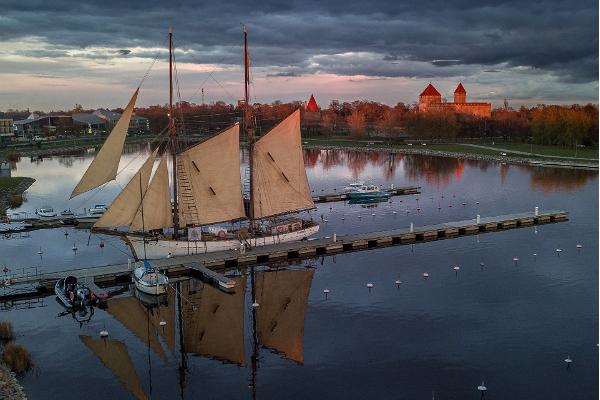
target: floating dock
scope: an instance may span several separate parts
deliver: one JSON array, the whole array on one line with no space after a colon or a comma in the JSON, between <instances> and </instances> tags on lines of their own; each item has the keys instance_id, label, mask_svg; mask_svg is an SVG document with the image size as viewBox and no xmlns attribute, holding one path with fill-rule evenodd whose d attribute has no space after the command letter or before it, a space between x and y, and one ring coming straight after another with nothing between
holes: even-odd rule
<instances>
[{"instance_id":1,"label":"floating dock","mask_svg":"<svg viewBox=\"0 0 600 400\"><path fill-rule=\"evenodd\" d=\"M350 235L341 235L330 238L311 239L297 242L284 243L257 247L244 252L236 251L225 251L167 258L153 261L153 265L167 273L170 277L199 275L220 284L227 284L228 278L216 272L235 267L302 259L397 245L402 245L453 238L463 236L525 227L542 224L559 222L568 220L568 213L564 211L540 211L472 219L417 227ZM34 274L10 274L5 276L3 287L9 287L20 285L34 285L40 293L51 289L57 280L68 275L94 282L100 286L130 282L132 269L131 263L74 269L55 272ZM8 299L5 295L0 294L0 301Z\"/></svg>"},{"instance_id":2,"label":"floating dock","mask_svg":"<svg viewBox=\"0 0 600 400\"><path fill-rule=\"evenodd\" d=\"M331 193L327 194L313 195L313 202L317 203L336 202L348 200L348 196L344 193ZM420 191L421 187L415 186L407 186L409 187L387 188L381 191L388 193L392 196L397 196L418 194L422 193Z\"/></svg>"}]
</instances>

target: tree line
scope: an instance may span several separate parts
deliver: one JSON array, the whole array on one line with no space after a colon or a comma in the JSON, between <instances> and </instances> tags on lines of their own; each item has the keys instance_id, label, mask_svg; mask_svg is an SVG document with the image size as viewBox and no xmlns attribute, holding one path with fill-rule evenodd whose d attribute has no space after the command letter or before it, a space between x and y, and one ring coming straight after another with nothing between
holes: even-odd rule
<instances>
[{"instance_id":1,"label":"tree line","mask_svg":"<svg viewBox=\"0 0 600 400\"><path fill-rule=\"evenodd\" d=\"M506 102L503 107L494 109L490 118L479 118L466 114L461 114L450 111L420 113L416 104L409 105L400 102L393 106L367 100L359 100L351 102L332 101L329 106L317 113L305 112L300 101L286 103L279 101L268 104L256 103L251 105L254 125L259 136L300 106L302 113L303 134L312 137L319 136L326 137L349 136L355 138L385 137L391 139L406 139L436 141L457 141L469 139L502 138L506 140L540 144L571 146L577 145L596 146L598 142L598 106L593 104L581 105L542 105L512 109ZM244 106L218 101L210 104L178 103L174 113L178 130L183 133L211 134L235 122L244 123ZM135 108L135 114L149 118L151 130L155 135L164 132L168 124L168 104ZM22 117L30 111L9 110L0 113L0 117ZM78 104L73 110L58 112L64 114L83 111ZM123 109L113 109L119 113Z\"/></svg>"}]
</instances>

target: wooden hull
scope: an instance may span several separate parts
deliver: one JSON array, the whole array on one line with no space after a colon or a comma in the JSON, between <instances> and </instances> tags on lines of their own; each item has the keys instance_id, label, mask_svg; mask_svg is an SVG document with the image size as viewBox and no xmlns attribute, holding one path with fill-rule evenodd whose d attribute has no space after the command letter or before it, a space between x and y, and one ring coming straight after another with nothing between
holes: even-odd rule
<instances>
[{"instance_id":1,"label":"wooden hull","mask_svg":"<svg viewBox=\"0 0 600 400\"><path fill-rule=\"evenodd\" d=\"M189 255L231 250L239 250L241 246L241 242L235 239L227 240L203 241L172 240L156 239L146 239L145 253L147 259L160 259L172 256L178 256ZM251 247L256 247L280 243L299 241L317 233L319 229L319 225L315 225L292 232L269 236L264 236L257 238L251 238L247 240ZM144 257L144 240L140 237L126 234L126 238L136 258Z\"/></svg>"}]
</instances>

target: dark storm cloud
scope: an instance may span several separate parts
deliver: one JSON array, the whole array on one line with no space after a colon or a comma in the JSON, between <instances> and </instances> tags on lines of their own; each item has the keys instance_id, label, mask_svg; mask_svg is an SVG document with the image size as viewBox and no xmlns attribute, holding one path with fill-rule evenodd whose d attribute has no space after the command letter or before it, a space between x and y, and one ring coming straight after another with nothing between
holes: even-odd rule
<instances>
[{"instance_id":1,"label":"dark storm cloud","mask_svg":"<svg viewBox=\"0 0 600 400\"><path fill-rule=\"evenodd\" d=\"M125 2L112 0L83 4L79 1L4 0L0 17L0 40L5 41L36 35L56 47L29 53L37 57L58 57L65 54L69 48L84 49L91 47L116 48L118 53L153 58L156 54L143 48L160 48L166 45L166 28L170 22L174 26L178 48L185 51L177 55L179 61L207 63L240 64L241 21L249 24L253 66L277 68L272 74L298 75L317 72L389 77L399 76L428 77L467 75L477 70L495 70L499 64L509 67L524 66L551 73L568 82L588 82L597 80L598 56L598 2L594 0L569 1L561 0L517 1L463 0L416 2L392 0L360 1L335 0L261 1L234 0L221 2L130 0ZM357 58L342 56L349 52L365 54ZM99 58L112 56L93 53L83 57Z\"/></svg>"}]
</instances>

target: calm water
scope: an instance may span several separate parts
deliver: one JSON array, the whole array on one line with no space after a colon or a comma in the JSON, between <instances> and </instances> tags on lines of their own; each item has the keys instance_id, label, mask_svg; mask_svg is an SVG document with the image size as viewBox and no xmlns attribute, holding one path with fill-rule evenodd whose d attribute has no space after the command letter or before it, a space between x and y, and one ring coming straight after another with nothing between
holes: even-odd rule
<instances>
[{"instance_id":1,"label":"calm water","mask_svg":"<svg viewBox=\"0 0 600 400\"><path fill-rule=\"evenodd\" d=\"M422 195L397 197L374 208L338 203L321 204L311 215L322 223L319 235L351 233L419 225L531 210L537 205L542 209L565 209L571 214L568 222L414 245L387 248L313 260L287 268L230 271L245 289L232 297L194 280L176 284L162 306L148 310L127 291L110 302L107 310L96 310L90 321L79 324L69 316L57 316L63 310L52 296L37 302L4 305L0 319L12 320L20 341L30 349L37 367L22 379L30 399L58 398L63 399L150 398L155 399L316 398L479 399L478 385L485 379L487 399L594 399L598 390L598 174L593 172L524 167L421 156L392 156L383 152L308 151L305 156L310 184L315 193L339 190L354 179L394 186L421 185ZM13 269L33 267L46 271L127 261L128 250L119 240L69 228L33 232L26 238L1 239L0 263ZM23 211L51 204L56 209L81 209L97 203L109 203L120 188L114 182L97 194L67 202L68 194L91 159L67 156L34 163L24 158L12 173L38 179L28 192ZM118 180L122 187L142 162L146 149L131 148L121 163L128 166ZM98 331L109 330L109 340L101 341ZM574 360L570 370L563 363L568 354ZM252 288L259 307L252 313ZM327 299L322 290L331 289Z\"/></svg>"}]
</instances>

